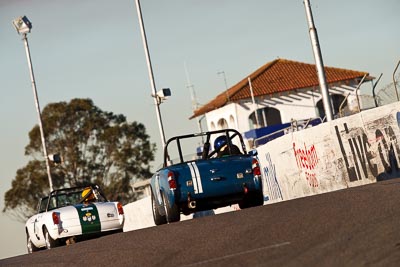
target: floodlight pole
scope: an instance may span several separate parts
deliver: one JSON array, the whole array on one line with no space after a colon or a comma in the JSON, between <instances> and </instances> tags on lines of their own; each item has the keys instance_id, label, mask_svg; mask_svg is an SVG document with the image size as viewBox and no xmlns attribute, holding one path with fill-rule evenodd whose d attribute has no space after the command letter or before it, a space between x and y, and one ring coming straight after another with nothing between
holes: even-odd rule
<instances>
[{"instance_id":1,"label":"floodlight pole","mask_svg":"<svg viewBox=\"0 0 400 267\"><path fill-rule=\"evenodd\" d=\"M160 108L159 106L161 102L157 97L157 92L155 84L154 76L152 68L148 46L143 20L140 4L139 0L136 0L136 4L139 21L142 37L147 63L149 76L151 84L152 90L152 95L154 99L154 102L156 109L158 123L161 137L162 147L164 148L166 144L166 141L163 126L161 115Z\"/></svg>"},{"instance_id":2,"label":"floodlight pole","mask_svg":"<svg viewBox=\"0 0 400 267\"><path fill-rule=\"evenodd\" d=\"M31 60L29 47L27 37L27 33L22 33L22 35L25 47L28 64L30 72L30 76L31 80L35 103L38 116L39 127L40 131L43 150L43 152L46 164L48 178L49 182L50 192L53 191L53 186L50 168L49 160L46 147L43 128L41 115L39 102L37 94L36 86L34 76L32 64Z\"/></svg>"},{"instance_id":3,"label":"floodlight pole","mask_svg":"<svg viewBox=\"0 0 400 267\"><path fill-rule=\"evenodd\" d=\"M325 72L321 52L319 44L317 32L314 23L310 4L310 0L304 0L305 9L309 28L309 32L315 59L316 63L318 78L321 90L322 98L327 121L331 121L333 119L331 103L325 75Z\"/></svg>"}]
</instances>

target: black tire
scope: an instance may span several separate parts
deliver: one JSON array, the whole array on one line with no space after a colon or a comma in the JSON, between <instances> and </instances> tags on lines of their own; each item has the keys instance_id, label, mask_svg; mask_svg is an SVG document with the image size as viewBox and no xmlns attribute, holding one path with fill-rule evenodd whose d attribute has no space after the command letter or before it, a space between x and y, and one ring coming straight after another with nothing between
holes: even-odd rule
<instances>
[{"instance_id":1,"label":"black tire","mask_svg":"<svg viewBox=\"0 0 400 267\"><path fill-rule=\"evenodd\" d=\"M155 225L160 225L168 223L165 215L164 216L160 215L158 208L158 204L155 198L153 193L151 193L152 210L153 216L154 221Z\"/></svg>"},{"instance_id":2,"label":"black tire","mask_svg":"<svg viewBox=\"0 0 400 267\"><path fill-rule=\"evenodd\" d=\"M240 208L240 209L244 209L257 206L261 206L264 204L264 200L263 193L258 191L254 192L252 192L246 195L243 199L243 200L238 203Z\"/></svg>"},{"instance_id":3,"label":"black tire","mask_svg":"<svg viewBox=\"0 0 400 267\"><path fill-rule=\"evenodd\" d=\"M39 247L38 249L32 242L30 237L28 233L26 233L27 237L27 248L28 254L30 254L34 252L39 251Z\"/></svg>"},{"instance_id":4,"label":"black tire","mask_svg":"<svg viewBox=\"0 0 400 267\"><path fill-rule=\"evenodd\" d=\"M58 245L58 241L53 239L50 235L46 227L44 227L43 232L45 240L46 246L47 249L51 249L57 247Z\"/></svg>"},{"instance_id":5,"label":"black tire","mask_svg":"<svg viewBox=\"0 0 400 267\"><path fill-rule=\"evenodd\" d=\"M264 196L262 191L258 191L260 192L256 192L253 199L253 203L254 205L252 206L260 206L264 205Z\"/></svg>"},{"instance_id":6,"label":"black tire","mask_svg":"<svg viewBox=\"0 0 400 267\"><path fill-rule=\"evenodd\" d=\"M238 204L240 209L245 209L250 207L249 199L248 197L244 197Z\"/></svg>"},{"instance_id":7,"label":"black tire","mask_svg":"<svg viewBox=\"0 0 400 267\"><path fill-rule=\"evenodd\" d=\"M163 200L165 209L166 217L167 222L169 223L176 222L180 221L180 212L178 206L174 202L171 206L168 199L165 195L165 193L162 193Z\"/></svg>"}]
</instances>

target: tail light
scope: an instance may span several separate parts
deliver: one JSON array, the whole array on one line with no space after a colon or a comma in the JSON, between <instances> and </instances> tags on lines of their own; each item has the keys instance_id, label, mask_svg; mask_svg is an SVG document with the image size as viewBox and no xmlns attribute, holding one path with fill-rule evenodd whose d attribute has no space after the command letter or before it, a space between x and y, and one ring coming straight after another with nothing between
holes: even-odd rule
<instances>
[{"instance_id":1,"label":"tail light","mask_svg":"<svg viewBox=\"0 0 400 267\"><path fill-rule=\"evenodd\" d=\"M57 212L53 212L52 215L53 223L56 225L60 223L60 214Z\"/></svg>"},{"instance_id":2,"label":"tail light","mask_svg":"<svg viewBox=\"0 0 400 267\"><path fill-rule=\"evenodd\" d=\"M169 171L168 174L168 180L169 186L171 190L176 190L177 186L176 181L174 177L174 173L171 171Z\"/></svg>"},{"instance_id":3,"label":"tail light","mask_svg":"<svg viewBox=\"0 0 400 267\"><path fill-rule=\"evenodd\" d=\"M253 175L258 176L262 175L261 174L260 166L258 160L254 158L253 157L252 164Z\"/></svg>"},{"instance_id":4,"label":"tail light","mask_svg":"<svg viewBox=\"0 0 400 267\"><path fill-rule=\"evenodd\" d=\"M243 190L244 194L247 194L249 190L248 189L247 185L245 184L243 184Z\"/></svg>"},{"instance_id":5,"label":"tail light","mask_svg":"<svg viewBox=\"0 0 400 267\"><path fill-rule=\"evenodd\" d=\"M123 215L124 214L124 210L122 205L119 201L117 204L118 213L119 215Z\"/></svg>"}]
</instances>

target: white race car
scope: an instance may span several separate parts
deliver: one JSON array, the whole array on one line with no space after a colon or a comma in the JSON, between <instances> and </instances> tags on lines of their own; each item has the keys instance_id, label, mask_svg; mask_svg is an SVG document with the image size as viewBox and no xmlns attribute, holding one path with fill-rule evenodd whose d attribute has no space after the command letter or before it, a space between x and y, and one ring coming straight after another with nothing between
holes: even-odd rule
<instances>
[{"instance_id":1,"label":"white race car","mask_svg":"<svg viewBox=\"0 0 400 267\"><path fill-rule=\"evenodd\" d=\"M57 246L74 243L81 240L88 239L99 236L123 231L124 217L124 211L121 203L108 201L100 189L97 185L86 186L62 189L52 191L49 196L43 197L39 201L37 214L29 218L25 226L27 238L27 244L28 254L44 248L50 249Z\"/></svg>"}]
</instances>

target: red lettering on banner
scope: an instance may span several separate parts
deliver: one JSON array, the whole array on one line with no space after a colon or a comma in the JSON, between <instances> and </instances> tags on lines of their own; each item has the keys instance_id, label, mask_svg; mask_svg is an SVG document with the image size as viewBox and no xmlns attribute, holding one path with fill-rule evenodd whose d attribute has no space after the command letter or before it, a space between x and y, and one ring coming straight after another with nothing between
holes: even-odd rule
<instances>
[{"instance_id":1,"label":"red lettering on banner","mask_svg":"<svg viewBox=\"0 0 400 267\"><path fill-rule=\"evenodd\" d=\"M305 144L304 145L304 149L300 148L296 148L296 144L294 143L293 142L293 146L294 154L296 159L297 165L299 169L305 172L306 179L308 180L310 186L314 187L318 187L318 181L314 172L312 172L316 167L319 161L316 151L315 147L313 144L308 150Z\"/></svg>"}]
</instances>

